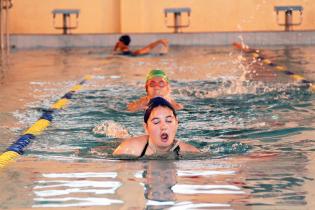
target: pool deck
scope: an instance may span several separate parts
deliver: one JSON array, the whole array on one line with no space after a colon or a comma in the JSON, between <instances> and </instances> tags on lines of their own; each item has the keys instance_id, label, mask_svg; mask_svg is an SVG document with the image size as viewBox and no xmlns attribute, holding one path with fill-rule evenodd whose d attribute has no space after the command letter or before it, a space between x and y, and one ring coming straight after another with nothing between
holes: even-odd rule
<instances>
[{"instance_id":1,"label":"pool deck","mask_svg":"<svg viewBox=\"0 0 315 210\"><path fill-rule=\"evenodd\" d=\"M311 45L315 44L315 31L293 31L289 32L281 31L276 32L222 32L200 33L181 33L173 34L169 33L149 34L130 34L132 38L132 46L143 46L155 40L164 38L169 39L171 45L178 45L187 46L192 45L196 46L200 45L219 46L229 45L234 42L239 42L243 39L246 44L259 46L278 45ZM11 35L10 42L10 46L20 49L21 48L52 48L75 47L112 47L121 34L75 34L71 35Z\"/></svg>"}]
</instances>

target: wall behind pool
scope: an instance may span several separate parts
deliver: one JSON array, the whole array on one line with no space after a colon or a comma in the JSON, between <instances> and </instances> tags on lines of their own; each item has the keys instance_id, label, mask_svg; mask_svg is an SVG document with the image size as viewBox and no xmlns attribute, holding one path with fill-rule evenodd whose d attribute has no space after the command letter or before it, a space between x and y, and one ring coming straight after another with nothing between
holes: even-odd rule
<instances>
[{"instance_id":1,"label":"wall behind pool","mask_svg":"<svg viewBox=\"0 0 315 210\"><path fill-rule=\"evenodd\" d=\"M304 7L302 24L298 26L294 26L294 30L315 30L315 0L44 0L14 0L9 16L9 30L11 34L61 34L61 30L54 29L52 11L54 9L79 9L80 11L78 28L70 32L73 34L92 34L115 33L166 33L173 32L173 29L165 27L164 8L190 7L192 11L190 18L190 26L181 30L184 32L219 32L283 31L284 27L277 24L274 6L287 6L298 5ZM293 22L298 22L300 14L294 11L293 18ZM279 21L284 23L284 12L279 13ZM61 25L62 21L61 16L56 16L56 24ZM168 15L169 24L173 24L173 16ZM184 14L181 19L185 23L187 18Z\"/></svg>"}]
</instances>

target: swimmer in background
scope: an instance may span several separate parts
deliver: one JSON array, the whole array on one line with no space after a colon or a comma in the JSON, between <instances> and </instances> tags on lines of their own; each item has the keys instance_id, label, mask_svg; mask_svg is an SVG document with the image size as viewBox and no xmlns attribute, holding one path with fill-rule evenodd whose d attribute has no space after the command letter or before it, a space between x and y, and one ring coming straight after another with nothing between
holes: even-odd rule
<instances>
[{"instance_id":1,"label":"swimmer in background","mask_svg":"<svg viewBox=\"0 0 315 210\"><path fill-rule=\"evenodd\" d=\"M170 96L171 90L168 77L167 76L162 70L151 70L148 74L146 78L146 82L145 87L147 95L142 97L139 99L135 101L128 104L127 107L128 111L134 112L137 111L144 110L146 109L149 102L152 98L159 96L165 98L174 108L174 109L178 110L183 108L182 104L178 103Z\"/></svg>"},{"instance_id":2,"label":"swimmer in background","mask_svg":"<svg viewBox=\"0 0 315 210\"><path fill-rule=\"evenodd\" d=\"M259 53L261 52L257 49L250 48L249 46L243 43L234 42L232 45L236 48L241 50L247 53Z\"/></svg>"},{"instance_id":3,"label":"swimmer in background","mask_svg":"<svg viewBox=\"0 0 315 210\"><path fill-rule=\"evenodd\" d=\"M114 156L125 156L139 158L146 156L156 156L174 154L176 159L182 156L181 155L189 153L199 153L200 151L195 147L182 141L178 140L175 138L178 126L178 120L175 109L173 107L168 101L161 97L157 97L152 99L151 99L145 112L144 117L144 127L146 134L138 137L133 137L126 139L117 147L113 153Z\"/></svg>"},{"instance_id":4,"label":"swimmer in background","mask_svg":"<svg viewBox=\"0 0 315 210\"><path fill-rule=\"evenodd\" d=\"M161 54L166 54L168 51L168 40L164 39L161 39L151 43L144 47L140 49L134 51L130 50L129 45L131 41L131 39L129 35L122 35L117 42L113 50L114 52L118 52L121 55L135 56L148 54L152 51L151 50L159 46L162 46L162 50Z\"/></svg>"}]
</instances>

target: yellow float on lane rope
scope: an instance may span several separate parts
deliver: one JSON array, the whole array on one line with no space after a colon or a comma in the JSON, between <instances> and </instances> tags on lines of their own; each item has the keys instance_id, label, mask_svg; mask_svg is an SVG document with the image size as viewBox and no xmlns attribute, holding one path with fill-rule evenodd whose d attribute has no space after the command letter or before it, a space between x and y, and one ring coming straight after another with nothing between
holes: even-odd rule
<instances>
[{"instance_id":1,"label":"yellow float on lane rope","mask_svg":"<svg viewBox=\"0 0 315 210\"><path fill-rule=\"evenodd\" d=\"M267 65L271 63L272 62L268 59L264 59L263 62L263 63Z\"/></svg>"},{"instance_id":2,"label":"yellow float on lane rope","mask_svg":"<svg viewBox=\"0 0 315 210\"><path fill-rule=\"evenodd\" d=\"M61 99L60 99L50 107L53 109L59 109L63 108L70 102L69 99L63 98Z\"/></svg>"},{"instance_id":3,"label":"yellow float on lane rope","mask_svg":"<svg viewBox=\"0 0 315 210\"><path fill-rule=\"evenodd\" d=\"M31 134L35 136L38 135L50 125L50 121L49 121L45 119L40 119L34 123L31 127L24 132L24 134Z\"/></svg>"},{"instance_id":4,"label":"yellow float on lane rope","mask_svg":"<svg viewBox=\"0 0 315 210\"><path fill-rule=\"evenodd\" d=\"M83 79L86 80L91 80L92 78L92 76L90 75L85 75Z\"/></svg>"},{"instance_id":5,"label":"yellow float on lane rope","mask_svg":"<svg viewBox=\"0 0 315 210\"><path fill-rule=\"evenodd\" d=\"M250 52L253 58L258 59L256 60L261 60L263 64L265 64L271 66L276 70L281 71L292 78L292 79L296 81L300 81L303 83L307 83L309 86L309 90L313 92L315 91L315 85L311 83L311 82L307 80L301 75L295 74L294 72L288 71L288 69L287 67L282 65L278 65L274 63L270 60L265 58L264 57L260 52L260 50L251 48L248 46L244 44L237 43L233 43L233 46L239 49L244 52Z\"/></svg>"},{"instance_id":6,"label":"yellow float on lane rope","mask_svg":"<svg viewBox=\"0 0 315 210\"><path fill-rule=\"evenodd\" d=\"M82 89L82 85L76 85L69 90L71 91L77 91Z\"/></svg>"},{"instance_id":7,"label":"yellow float on lane rope","mask_svg":"<svg viewBox=\"0 0 315 210\"><path fill-rule=\"evenodd\" d=\"M292 78L297 81L300 81L304 79L304 77L300 75L296 74L292 75L291 74L291 78Z\"/></svg>"},{"instance_id":8,"label":"yellow float on lane rope","mask_svg":"<svg viewBox=\"0 0 315 210\"><path fill-rule=\"evenodd\" d=\"M37 121L29 128L24 132L23 136L22 136L14 143L9 147L8 147L6 152L0 154L0 169L4 167L11 161L12 161L18 157L24 152L24 148L30 143L31 143L31 140L35 138L35 136L40 134L50 125L53 118L52 113L56 110L60 109L66 106L70 101L69 99L70 99L73 93L77 91L82 89L82 85L88 80L89 80L93 79L91 75L86 75L80 83L71 88L71 90L63 97L56 102L51 106L51 110L45 111L38 121Z\"/></svg>"},{"instance_id":9,"label":"yellow float on lane rope","mask_svg":"<svg viewBox=\"0 0 315 210\"><path fill-rule=\"evenodd\" d=\"M0 155L0 168L4 167L6 165L11 161L12 161L18 157L19 156L20 156L17 152L11 151L8 151L4 152L4 153Z\"/></svg>"},{"instance_id":10,"label":"yellow float on lane rope","mask_svg":"<svg viewBox=\"0 0 315 210\"><path fill-rule=\"evenodd\" d=\"M284 66L279 65L275 67L276 70L283 71L287 70L288 69Z\"/></svg>"}]
</instances>

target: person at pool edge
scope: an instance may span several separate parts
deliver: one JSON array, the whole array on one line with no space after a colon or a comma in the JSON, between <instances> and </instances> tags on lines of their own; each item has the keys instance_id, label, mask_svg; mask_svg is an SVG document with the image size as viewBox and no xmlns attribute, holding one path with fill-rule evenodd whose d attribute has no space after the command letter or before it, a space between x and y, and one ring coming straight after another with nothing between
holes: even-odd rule
<instances>
[{"instance_id":1,"label":"person at pool edge","mask_svg":"<svg viewBox=\"0 0 315 210\"><path fill-rule=\"evenodd\" d=\"M146 91L147 94L139 99L135 101L128 104L127 107L128 111L136 112L135 111L145 110L150 100L155 97L160 96L168 100L175 109L178 110L183 108L182 104L178 103L170 96L171 90L168 77L167 76L164 72L165 71L154 69L156 70L152 70L147 74L146 79L145 87Z\"/></svg>"},{"instance_id":2,"label":"person at pool edge","mask_svg":"<svg viewBox=\"0 0 315 210\"><path fill-rule=\"evenodd\" d=\"M153 49L159 46L163 46L162 47L163 52L160 53L164 54L168 52L168 40L164 39L161 39L151 43L144 47L140 49L132 51L131 49L130 51L129 45L131 41L131 39L129 35L122 35L117 42L113 50L115 52L117 52L122 55L134 56L143 55L150 53L152 49Z\"/></svg>"},{"instance_id":3,"label":"person at pool edge","mask_svg":"<svg viewBox=\"0 0 315 210\"><path fill-rule=\"evenodd\" d=\"M145 112L144 117L144 127L146 135L144 135L137 137L133 137L126 139L114 150L113 154L114 156L125 155L140 158L144 156L163 155L173 153L176 157L180 157L180 155L187 153L198 153L199 151L196 147L179 140L175 138L178 126L178 120L175 109L173 107L167 100L161 97L156 97L151 99Z\"/></svg>"}]
</instances>

